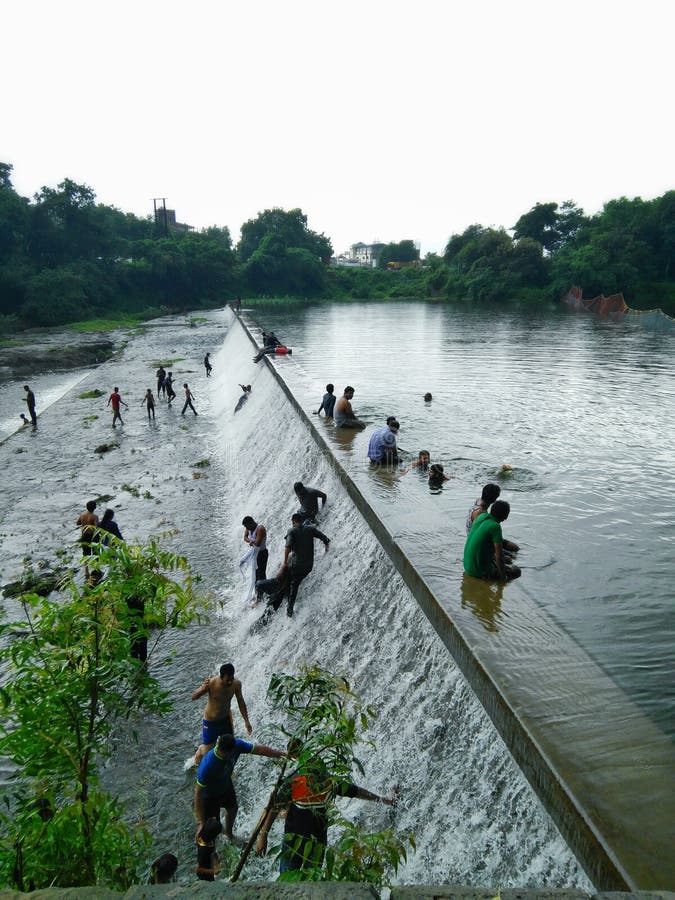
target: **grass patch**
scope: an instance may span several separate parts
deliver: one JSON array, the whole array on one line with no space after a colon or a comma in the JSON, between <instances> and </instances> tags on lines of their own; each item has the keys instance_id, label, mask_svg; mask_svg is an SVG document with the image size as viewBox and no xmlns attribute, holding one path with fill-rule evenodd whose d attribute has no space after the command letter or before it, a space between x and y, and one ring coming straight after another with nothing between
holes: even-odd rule
<instances>
[{"instance_id":1,"label":"grass patch","mask_svg":"<svg viewBox=\"0 0 675 900\"><path fill-rule=\"evenodd\" d=\"M137 487L130 485L124 482L120 487L120 489L129 493L136 498L140 498L140 491Z\"/></svg>"},{"instance_id":2,"label":"grass patch","mask_svg":"<svg viewBox=\"0 0 675 900\"><path fill-rule=\"evenodd\" d=\"M163 367L167 369L171 367L176 363L184 360L185 358L180 357L176 358L162 359L155 360L149 363L151 368L158 368Z\"/></svg>"},{"instance_id":3,"label":"grass patch","mask_svg":"<svg viewBox=\"0 0 675 900\"><path fill-rule=\"evenodd\" d=\"M142 495L144 499L155 499L154 497L149 490L145 490Z\"/></svg>"},{"instance_id":4,"label":"grass patch","mask_svg":"<svg viewBox=\"0 0 675 900\"><path fill-rule=\"evenodd\" d=\"M90 415L83 417L82 421L84 427L88 428L94 420L98 420L99 416L97 415Z\"/></svg>"},{"instance_id":5,"label":"grass patch","mask_svg":"<svg viewBox=\"0 0 675 900\"><path fill-rule=\"evenodd\" d=\"M98 389L94 389L89 391L84 392L78 395L78 399L91 399L98 398L104 396L104 392Z\"/></svg>"},{"instance_id":6,"label":"grass patch","mask_svg":"<svg viewBox=\"0 0 675 900\"><path fill-rule=\"evenodd\" d=\"M205 468L211 465L211 463L209 459L203 459L193 464L192 465L193 468Z\"/></svg>"},{"instance_id":7,"label":"grass patch","mask_svg":"<svg viewBox=\"0 0 675 900\"><path fill-rule=\"evenodd\" d=\"M200 324L206 323L209 320L205 317L199 316L191 316L186 318L186 323L188 327L195 328Z\"/></svg>"},{"instance_id":8,"label":"grass patch","mask_svg":"<svg viewBox=\"0 0 675 900\"><path fill-rule=\"evenodd\" d=\"M133 328L148 320L162 315L162 311L155 308L137 313L122 313L114 316L102 318L98 318L71 323L64 326L66 328L78 332L112 331L121 328Z\"/></svg>"},{"instance_id":9,"label":"grass patch","mask_svg":"<svg viewBox=\"0 0 675 900\"><path fill-rule=\"evenodd\" d=\"M119 444L115 442L110 443L104 443L97 446L94 450L94 452L100 455L104 454L118 448Z\"/></svg>"},{"instance_id":10,"label":"grass patch","mask_svg":"<svg viewBox=\"0 0 675 900\"><path fill-rule=\"evenodd\" d=\"M115 498L115 495L104 494L95 498L96 505L102 505L107 503Z\"/></svg>"}]
</instances>

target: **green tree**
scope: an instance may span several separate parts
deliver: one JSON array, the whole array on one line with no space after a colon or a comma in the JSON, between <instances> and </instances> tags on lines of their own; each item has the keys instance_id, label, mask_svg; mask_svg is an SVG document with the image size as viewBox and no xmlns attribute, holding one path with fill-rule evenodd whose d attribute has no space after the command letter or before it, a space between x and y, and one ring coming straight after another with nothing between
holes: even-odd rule
<instances>
[{"instance_id":1,"label":"green tree","mask_svg":"<svg viewBox=\"0 0 675 900\"><path fill-rule=\"evenodd\" d=\"M524 214L519 218L514 227L514 237L518 240L524 238L528 238L538 242L549 252L553 250L560 240L561 235L557 228L558 220L558 204L554 202L544 204L538 203L528 212Z\"/></svg>"},{"instance_id":2,"label":"green tree","mask_svg":"<svg viewBox=\"0 0 675 900\"><path fill-rule=\"evenodd\" d=\"M157 649L170 627L184 628L200 616L202 603L197 597L186 559L161 549L155 540L145 544L124 543L113 538L109 547L97 544L97 568L107 574L96 586L80 588L71 568L57 596L21 595L22 618L0 628L4 645L0 657L9 674L0 694L0 751L12 762L14 790L5 800L6 810L0 817L0 877L4 885L20 889L102 884L123 888L134 881L149 838L144 832L122 821L123 806L99 787L98 766L111 752L111 737L120 722L140 713L162 715L170 709L170 698L151 669L156 667ZM138 649L147 641L147 664Z\"/></svg>"},{"instance_id":3,"label":"green tree","mask_svg":"<svg viewBox=\"0 0 675 900\"><path fill-rule=\"evenodd\" d=\"M278 208L263 210L255 219L249 220L242 225L240 239L237 250L240 261L247 262L261 246L264 239L270 235L278 237L286 248L301 248L307 250L318 259L327 262L332 255L332 246L330 240L324 235L311 231L307 225L307 217L299 208L288 211Z\"/></svg>"}]
</instances>

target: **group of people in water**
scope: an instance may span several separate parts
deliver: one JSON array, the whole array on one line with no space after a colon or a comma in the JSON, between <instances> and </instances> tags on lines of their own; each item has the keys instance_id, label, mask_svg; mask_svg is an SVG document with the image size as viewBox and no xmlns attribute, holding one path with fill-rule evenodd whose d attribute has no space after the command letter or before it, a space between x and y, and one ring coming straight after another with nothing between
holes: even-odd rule
<instances>
[{"instance_id":1,"label":"group of people in water","mask_svg":"<svg viewBox=\"0 0 675 900\"><path fill-rule=\"evenodd\" d=\"M463 557L464 570L467 574L481 579L506 581L520 576L522 570L512 562L519 549L518 544L503 539L502 524L509 516L510 506L507 502L497 499L502 491L498 485L490 483L484 486L481 495L471 507L467 520L467 534ZM364 429L368 424L356 416L351 403L356 390L350 385L346 386L341 397L336 399L333 383L328 383L318 409L313 411L316 416L323 412L327 419L332 419L337 428ZM400 426L395 416L389 416L384 426L375 430L370 437L367 452L371 465L392 467L402 462L397 442ZM448 478L441 463L431 463L429 450L420 450L416 459L409 466L427 475L430 488L439 489ZM425 403L431 403L433 396L428 391L423 398ZM401 474L406 474L409 468L401 468Z\"/></svg>"}]
</instances>

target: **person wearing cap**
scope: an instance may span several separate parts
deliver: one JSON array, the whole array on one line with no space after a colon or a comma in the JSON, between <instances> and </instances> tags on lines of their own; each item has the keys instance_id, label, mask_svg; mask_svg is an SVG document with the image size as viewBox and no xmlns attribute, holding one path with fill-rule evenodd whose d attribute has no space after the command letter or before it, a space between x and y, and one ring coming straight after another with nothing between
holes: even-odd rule
<instances>
[{"instance_id":1,"label":"person wearing cap","mask_svg":"<svg viewBox=\"0 0 675 900\"><path fill-rule=\"evenodd\" d=\"M237 799L231 776L235 765L240 755L245 754L261 755L271 758L282 758L286 756L286 752L261 744L256 744L235 738L230 734L221 734L214 747L205 755L198 768L194 797L194 809L198 824L196 839L200 838L205 823L212 818L220 819L220 808L225 808L224 834L227 839L231 840L233 836L233 828L238 809Z\"/></svg>"},{"instance_id":2,"label":"person wearing cap","mask_svg":"<svg viewBox=\"0 0 675 900\"><path fill-rule=\"evenodd\" d=\"M368 457L372 463L390 465L398 462L396 439L400 426L397 420L389 416L386 426L375 431L370 439L367 454Z\"/></svg>"}]
</instances>

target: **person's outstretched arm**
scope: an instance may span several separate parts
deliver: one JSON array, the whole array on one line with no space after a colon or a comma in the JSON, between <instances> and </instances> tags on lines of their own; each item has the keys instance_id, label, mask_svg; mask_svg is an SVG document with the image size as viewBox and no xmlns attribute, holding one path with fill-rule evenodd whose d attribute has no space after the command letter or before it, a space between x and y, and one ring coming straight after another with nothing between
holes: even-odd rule
<instances>
[{"instance_id":1,"label":"person's outstretched arm","mask_svg":"<svg viewBox=\"0 0 675 900\"><path fill-rule=\"evenodd\" d=\"M235 695L240 713L244 722L248 734L250 735L253 730L248 717L247 707L242 693L241 682L235 689Z\"/></svg>"},{"instance_id":2,"label":"person's outstretched arm","mask_svg":"<svg viewBox=\"0 0 675 900\"><path fill-rule=\"evenodd\" d=\"M193 701L198 699L202 696L208 692L210 684L210 678L206 678L202 684L199 688L192 692L191 698Z\"/></svg>"}]
</instances>

